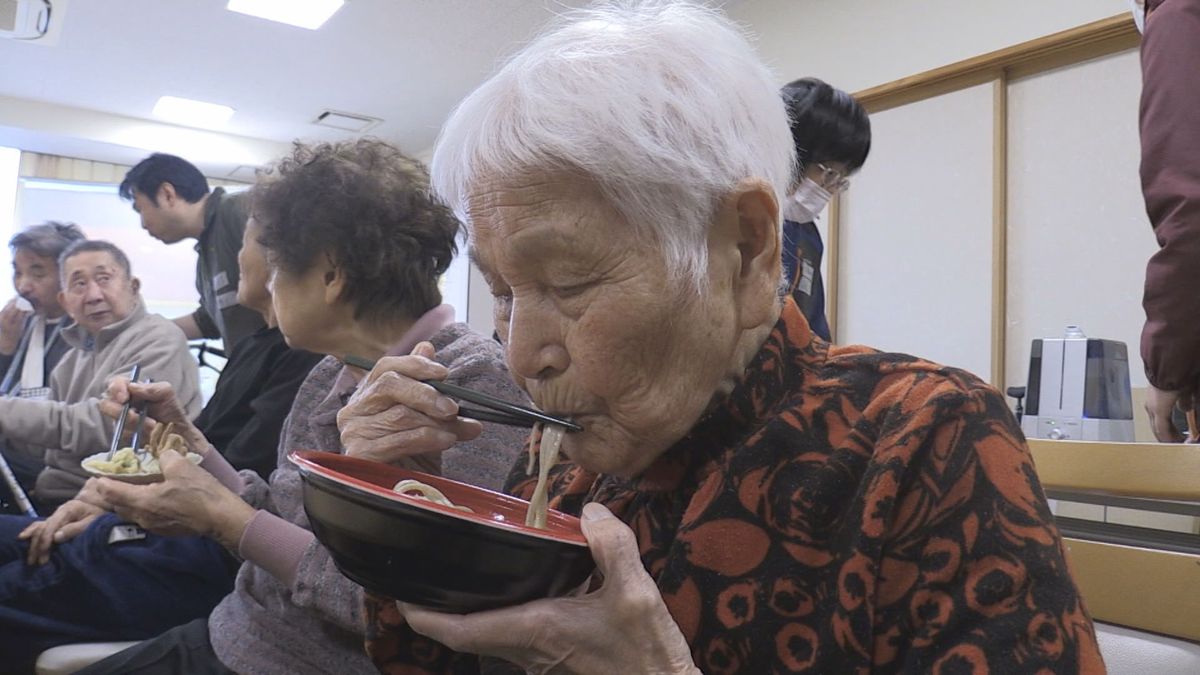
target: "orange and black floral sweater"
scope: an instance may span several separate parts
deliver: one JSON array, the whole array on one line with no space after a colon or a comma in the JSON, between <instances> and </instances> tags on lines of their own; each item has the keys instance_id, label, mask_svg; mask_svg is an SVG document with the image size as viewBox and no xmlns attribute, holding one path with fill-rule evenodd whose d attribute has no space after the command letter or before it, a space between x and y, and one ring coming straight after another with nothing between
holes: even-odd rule
<instances>
[{"instance_id":1,"label":"orange and black floral sweater","mask_svg":"<svg viewBox=\"0 0 1200 675\"><path fill-rule=\"evenodd\" d=\"M814 337L791 300L736 390L646 472L634 480L591 474L568 462L554 469L551 507L576 514L588 500L605 504L635 531L644 561L703 673L955 673L1104 673L1091 621L1065 562L1064 551L1021 433L999 393L970 374L910 357L855 347L834 347ZM369 651L383 673L480 672L477 657L455 653L407 630L391 602L370 598L367 608ZM510 481L510 492L527 496L533 488L520 461Z\"/></svg>"}]
</instances>

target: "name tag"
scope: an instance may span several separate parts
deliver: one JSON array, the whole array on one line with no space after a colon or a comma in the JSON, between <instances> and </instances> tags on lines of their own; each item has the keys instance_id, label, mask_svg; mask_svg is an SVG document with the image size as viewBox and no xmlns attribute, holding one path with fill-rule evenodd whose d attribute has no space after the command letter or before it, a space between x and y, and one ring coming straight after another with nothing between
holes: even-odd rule
<instances>
[{"instance_id":1,"label":"name tag","mask_svg":"<svg viewBox=\"0 0 1200 675\"><path fill-rule=\"evenodd\" d=\"M231 291L219 294L217 297L217 302L219 309L223 310L234 305L238 304L237 295L236 291Z\"/></svg>"},{"instance_id":2,"label":"name tag","mask_svg":"<svg viewBox=\"0 0 1200 675\"><path fill-rule=\"evenodd\" d=\"M806 295L811 295L814 279L815 270L812 264L806 258L802 261L802 276L798 286L799 291Z\"/></svg>"},{"instance_id":3,"label":"name tag","mask_svg":"<svg viewBox=\"0 0 1200 675\"><path fill-rule=\"evenodd\" d=\"M145 540L147 534L142 529L135 525L127 524L120 524L114 526L111 531L107 542L109 545L129 541Z\"/></svg>"}]
</instances>

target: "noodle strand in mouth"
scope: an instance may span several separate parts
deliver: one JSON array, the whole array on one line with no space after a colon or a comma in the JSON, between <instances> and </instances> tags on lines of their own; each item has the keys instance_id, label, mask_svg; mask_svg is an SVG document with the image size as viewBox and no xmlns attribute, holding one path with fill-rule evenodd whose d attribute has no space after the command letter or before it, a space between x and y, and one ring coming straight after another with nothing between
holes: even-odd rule
<instances>
[{"instance_id":1,"label":"noodle strand in mouth","mask_svg":"<svg viewBox=\"0 0 1200 675\"><path fill-rule=\"evenodd\" d=\"M551 467L557 463L560 447L565 431L560 425L546 425L539 427L542 431L539 450L539 464L538 479L527 511L525 525L545 530L547 524L548 508L547 492L548 488L548 477ZM529 470L532 470L532 444Z\"/></svg>"}]
</instances>

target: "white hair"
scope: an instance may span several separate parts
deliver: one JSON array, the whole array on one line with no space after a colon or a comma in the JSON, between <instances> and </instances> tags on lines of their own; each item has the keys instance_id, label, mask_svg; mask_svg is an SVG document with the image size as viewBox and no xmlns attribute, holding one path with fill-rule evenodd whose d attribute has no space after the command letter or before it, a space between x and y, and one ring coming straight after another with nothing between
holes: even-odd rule
<instances>
[{"instance_id":1,"label":"white hair","mask_svg":"<svg viewBox=\"0 0 1200 675\"><path fill-rule=\"evenodd\" d=\"M717 11L691 2L661 1L607 3L567 15L513 57L499 71L460 103L441 131L431 163L432 188L471 229L467 200L478 178L564 170L584 174L627 221L661 246L666 266L674 278L689 279L703 289L707 266L707 230L721 201L739 181L752 177L767 181L780 205L792 180L796 157L785 108L775 80L738 27Z\"/></svg>"}]
</instances>

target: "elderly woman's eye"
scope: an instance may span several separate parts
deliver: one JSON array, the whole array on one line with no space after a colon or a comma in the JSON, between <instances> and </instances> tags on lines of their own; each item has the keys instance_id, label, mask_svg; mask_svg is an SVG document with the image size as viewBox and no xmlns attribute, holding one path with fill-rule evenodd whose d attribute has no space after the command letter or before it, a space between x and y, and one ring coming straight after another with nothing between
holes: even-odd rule
<instances>
[{"instance_id":1,"label":"elderly woman's eye","mask_svg":"<svg viewBox=\"0 0 1200 675\"><path fill-rule=\"evenodd\" d=\"M550 289L556 297L564 299L578 296L593 286L594 282L587 282L583 283L555 286Z\"/></svg>"}]
</instances>

